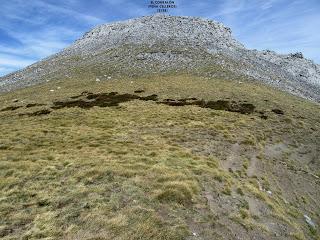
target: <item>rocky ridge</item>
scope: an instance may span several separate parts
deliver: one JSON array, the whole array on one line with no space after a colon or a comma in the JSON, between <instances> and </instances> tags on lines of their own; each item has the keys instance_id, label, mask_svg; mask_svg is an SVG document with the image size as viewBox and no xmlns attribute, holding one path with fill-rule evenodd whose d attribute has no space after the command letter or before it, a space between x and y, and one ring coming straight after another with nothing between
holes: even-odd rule
<instances>
[{"instance_id":1,"label":"rocky ridge","mask_svg":"<svg viewBox=\"0 0 320 240\"><path fill-rule=\"evenodd\" d=\"M239 42L233 38L230 29L219 22L193 17L184 17L161 15L152 15L99 26L84 34L82 38L76 41L69 47L57 54L36 63L24 69L0 78L0 93L56 79L69 77L86 72L92 72L92 75L100 78L107 75L118 76L138 76L153 73L189 72L189 73L211 77L217 77L236 80L240 77L244 77L258 80L280 89L320 103L320 66L309 60L304 58L301 53L291 54L278 54L272 51L267 51L248 50Z\"/></svg>"}]
</instances>

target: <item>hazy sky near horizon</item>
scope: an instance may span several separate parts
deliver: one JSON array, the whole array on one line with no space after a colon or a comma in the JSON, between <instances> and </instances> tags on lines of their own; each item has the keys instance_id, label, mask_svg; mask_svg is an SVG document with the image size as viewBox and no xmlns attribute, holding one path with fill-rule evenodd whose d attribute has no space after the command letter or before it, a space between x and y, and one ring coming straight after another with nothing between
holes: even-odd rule
<instances>
[{"instance_id":1,"label":"hazy sky near horizon","mask_svg":"<svg viewBox=\"0 0 320 240\"><path fill-rule=\"evenodd\" d=\"M153 14L154 10L148 8L149 0L32 0L28 1L22 0L0 0L0 77L22 68L59 51L73 42L96 25L126 19ZM247 48L260 50L269 49L280 53L301 52L308 58L320 64L320 0L194 0L175 0L178 8L170 11L169 15L198 16L219 21L232 29L234 37L244 44Z\"/></svg>"}]
</instances>

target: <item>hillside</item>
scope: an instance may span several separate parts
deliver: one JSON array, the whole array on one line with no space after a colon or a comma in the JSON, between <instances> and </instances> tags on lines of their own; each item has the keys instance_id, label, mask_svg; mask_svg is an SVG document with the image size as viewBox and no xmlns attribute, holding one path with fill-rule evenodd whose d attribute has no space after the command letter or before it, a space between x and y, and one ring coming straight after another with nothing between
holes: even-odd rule
<instances>
[{"instance_id":1,"label":"hillside","mask_svg":"<svg viewBox=\"0 0 320 240\"><path fill-rule=\"evenodd\" d=\"M320 234L320 108L318 103L319 75L310 70L313 63L299 56L286 56L247 50L232 37L229 29L218 23L196 18L152 16L97 27L60 53L2 79L2 92L0 98L0 239L119 239L197 240L226 239L320 239ZM171 26L182 23L181 32L172 32L167 27L159 36L149 29L167 23L165 20L172 22ZM303 80L295 78L297 63L308 66L309 75ZM253 57L238 62L239 52ZM269 68L272 61L281 62L281 66ZM206 50L221 47L221 52L215 53ZM272 75L282 80L275 85ZM177 44L176 38L183 38L186 42ZM149 30L141 34L146 24ZM124 26L135 27L131 31ZM315 72L320 67L314 65ZM255 74L265 74L265 78Z\"/></svg>"}]
</instances>

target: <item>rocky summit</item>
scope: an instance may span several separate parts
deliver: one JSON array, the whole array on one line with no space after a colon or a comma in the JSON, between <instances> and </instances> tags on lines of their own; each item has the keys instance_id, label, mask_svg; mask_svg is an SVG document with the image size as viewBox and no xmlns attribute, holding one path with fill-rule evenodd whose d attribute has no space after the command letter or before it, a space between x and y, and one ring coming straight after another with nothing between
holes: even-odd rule
<instances>
[{"instance_id":1,"label":"rocky summit","mask_svg":"<svg viewBox=\"0 0 320 240\"><path fill-rule=\"evenodd\" d=\"M303 57L302 53L286 54L278 54L270 50L260 51L246 49L242 44L232 37L231 29L218 22L194 17L182 17L157 14L149 16L118 22L105 24L94 28L61 52L19 71L0 78L0 92L8 91L64 77L68 78L81 73L83 69L92 72L92 77L104 78L101 69L109 75L124 76L140 76L148 74L163 74L175 72L185 72L210 77L218 77L228 79L236 79L243 77L254 79L299 96L318 102L320 101L320 66Z\"/></svg>"}]
</instances>

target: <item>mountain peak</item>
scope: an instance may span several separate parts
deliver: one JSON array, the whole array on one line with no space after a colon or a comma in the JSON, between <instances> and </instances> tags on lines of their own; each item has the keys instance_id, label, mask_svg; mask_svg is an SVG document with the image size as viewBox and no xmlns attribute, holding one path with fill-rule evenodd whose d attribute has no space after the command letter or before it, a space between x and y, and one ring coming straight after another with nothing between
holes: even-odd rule
<instances>
[{"instance_id":1,"label":"mountain peak","mask_svg":"<svg viewBox=\"0 0 320 240\"><path fill-rule=\"evenodd\" d=\"M218 22L195 17L189 17L173 16L161 14L155 14L157 15L146 16L119 22L103 24L94 28L88 32L71 47L70 50L80 50L82 54L87 51L91 51L98 47L99 49L106 48L104 49L125 44L144 44L151 45L160 42L167 46L171 44L185 46L213 48L221 48L234 47L243 48L242 44L232 38L231 29Z\"/></svg>"},{"instance_id":2,"label":"mountain peak","mask_svg":"<svg viewBox=\"0 0 320 240\"><path fill-rule=\"evenodd\" d=\"M248 50L232 36L231 29L216 21L195 17L173 16L161 14L156 14L128 20L104 24L94 28L61 52L28 67L22 70L6 76L0 79L0 91L7 91L43 82L83 74L88 74L87 78L94 78L105 73L120 76L142 76L150 74L188 73L207 77L234 80L245 78L262 82L277 88L314 101L320 102L320 66L305 58L300 53L294 54L278 54L272 51L266 51Z\"/></svg>"}]
</instances>

